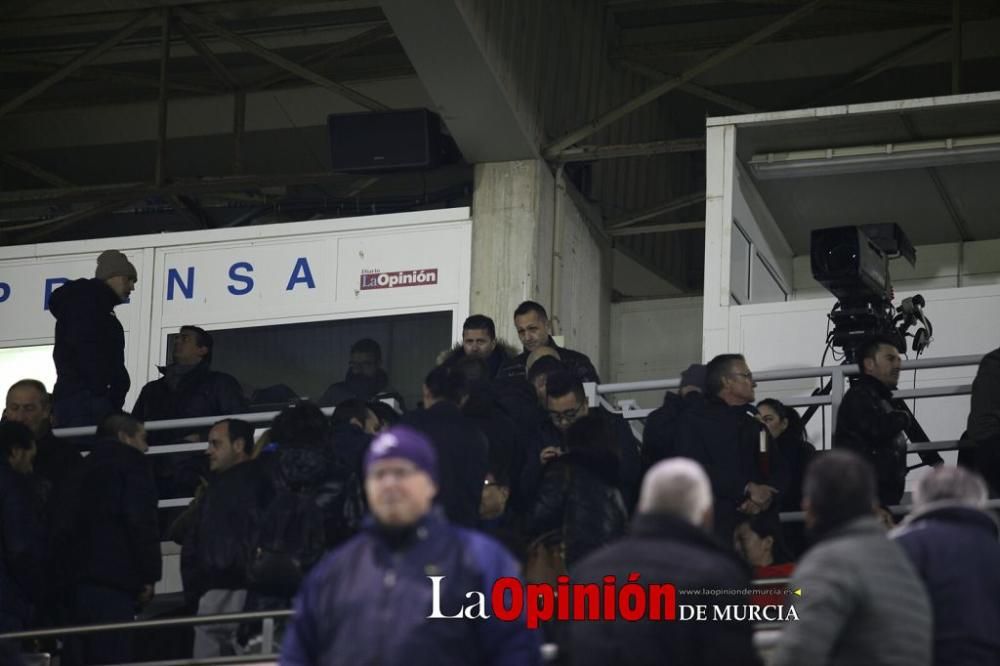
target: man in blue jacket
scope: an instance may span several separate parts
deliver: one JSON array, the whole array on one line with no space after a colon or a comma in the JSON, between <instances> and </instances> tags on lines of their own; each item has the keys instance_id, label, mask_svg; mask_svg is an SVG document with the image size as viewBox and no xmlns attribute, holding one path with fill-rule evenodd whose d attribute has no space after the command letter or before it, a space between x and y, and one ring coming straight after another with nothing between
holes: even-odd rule
<instances>
[{"instance_id":1,"label":"man in blue jacket","mask_svg":"<svg viewBox=\"0 0 1000 666\"><path fill-rule=\"evenodd\" d=\"M123 327L114 314L114 308L127 301L137 282L137 271L124 254L115 250L107 250L99 255L94 278L74 280L56 289L50 297L48 306L56 321L53 355L57 376L53 392L55 417L59 428L97 424L106 416L122 409L131 381L124 362L125 337Z\"/></svg>"},{"instance_id":2,"label":"man in blue jacket","mask_svg":"<svg viewBox=\"0 0 1000 666\"><path fill-rule=\"evenodd\" d=\"M906 553L926 586L934 613L934 666L1000 665L1000 578L1000 528L994 516L985 510L988 488L980 476L961 467L938 466L925 474L914 489L914 510L891 535Z\"/></svg>"},{"instance_id":3,"label":"man in blue jacket","mask_svg":"<svg viewBox=\"0 0 1000 666\"><path fill-rule=\"evenodd\" d=\"M295 613L282 645L281 664L288 666L331 666L340 664L475 665L531 665L540 663L539 640L521 618L511 622L500 621L488 607L489 619L464 619L459 613L464 605L472 603L465 594L479 590L489 599L493 583L500 578L518 576L518 565L504 549L483 534L450 525L433 503L436 492L437 463L435 451L425 435L402 425L382 434L372 442L364 461L365 487L372 516L363 532L322 560L308 576L295 601ZM455 617L428 617L435 614Z\"/></svg>"}]
</instances>

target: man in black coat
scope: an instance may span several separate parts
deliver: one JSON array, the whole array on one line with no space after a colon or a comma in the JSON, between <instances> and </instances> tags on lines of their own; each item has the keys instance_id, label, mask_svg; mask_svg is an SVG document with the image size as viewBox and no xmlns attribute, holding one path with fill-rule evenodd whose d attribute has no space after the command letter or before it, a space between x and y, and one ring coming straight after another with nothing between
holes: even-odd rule
<instances>
[{"instance_id":1,"label":"man in black coat","mask_svg":"<svg viewBox=\"0 0 1000 666\"><path fill-rule=\"evenodd\" d=\"M658 461L676 456L677 432L681 414L686 410L700 408L703 396L706 367L700 364L692 364L681 374L681 385L678 394L670 391L665 392L662 405L647 416L643 432L642 460L644 472Z\"/></svg>"},{"instance_id":2,"label":"man in black coat","mask_svg":"<svg viewBox=\"0 0 1000 666\"><path fill-rule=\"evenodd\" d=\"M0 633L29 629L43 597L45 580L43 573L43 535L39 508L29 479L36 450L30 430L22 423L4 422L0 424Z\"/></svg>"},{"instance_id":3,"label":"man in black coat","mask_svg":"<svg viewBox=\"0 0 1000 666\"><path fill-rule=\"evenodd\" d=\"M242 413L246 408L246 399L237 380L230 375L210 370L214 341L207 331L196 326L187 325L181 327L173 342L172 364L158 368L163 377L148 383L143 387L131 414L143 421L219 416ZM178 438L185 433L175 432L173 438ZM165 439L161 436L156 443L165 443Z\"/></svg>"},{"instance_id":4,"label":"man in black coat","mask_svg":"<svg viewBox=\"0 0 1000 666\"><path fill-rule=\"evenodd\" d=\"M462 343L454 348L446 357L442 364L449 365L470 357L482 359L488 364L488 375L491 379L497 376L501 367L513 357L514 353L504 342L497 339L494 321L488 316L477 314L467 318L463 324L463 332Z\"/></svg>"},{"instance_id":5,"label":"man in black coat","mask_svg":"<svg viewBox=\"0 0 1000 666\"><path fill-rule=\"evenodd\" d=\"M995 517L984 509L987 498L986 485L979 476L960 467L938 466L921 478L914 491L914 510L891 535L907 554L927 588L934 613L934 666L948 666L1000 664L1000 637L996 630L1000 624L1000 528Z\"/></svg>"},{"instance_id":6,"label":"man in black coat","mask_svg":"<svg viewBox=\"0 0 1000 666\"><path fill-rule=\"evenodd\" d=\"M484 434L460 409L468 394L465 377L456 369L438 365L426 376L423 386L423 409L407 413L400 422L420 431L430 438L437 453L439 470L437 498L450 522L465 527L476 527L482 493L489 466L489 444Z\"/></svg>"},{"instance_id":7,"label":"man in black coat","mask_svg":"<svg viewBox=\"0 0 1000 666\"><path fill-rule=\"evenodd\" d=\"M127 300L137 281L137 270L120 251L108 250L99 255L94 278L73 280L52 292L48 306L56 321L53 355L57 376L53 394L55 415L60 428L97 424L105 416L121 409L130 386L130 380L124 361L124 331L113 310Z\"/></svg>"},{"instance_id":8,"label":"man in black coat","mask_svg":"<svg viewBox=\"0 0 1000 666\"><path fill-rule=\"evenodd\" d=\"M519 305L514 314L514 323L524 350L521 354L507 361L499 370L497 377L522 377L526 375L526 364L529 355L540 347L547 346L557 350L559 358L581 382L600 382L597 372L589 358L585 354L569 349L559 347L551 337L551 330L547 312L543 306L533 301L526 301Z\"/></svg>"},{"instance_id":9,"label":"man in black coat","mask_svg":"<svg viewBox=\"0 0 1000 666\"><path fill-rule=\"evenodd\" d=\"M977 469L990 486L992 497L1000 496L1000 349L996 349L985 355L981 361L972 386L971 402L967 425L966 438L975 442L975 448L960 450L959 459L960 463Z\"/></svg>"},{"instance_id":10,"label":"man in black coat","mask_svg":"<svg viewBox=\"0 0 1000 666\"><path fill-rule=\"evenodd\" d=\"M631 514L636 504L642 474L638 440L634 436L628 423L620 416L600 408L590 409L581 381L570 371L553 372L546 382L546 414L548 418L536 450L528 454L522 475L522 488L530 504L542 478L544 464L566 452L565 439L566 433L575 422L595 412L604 422L604 430L614 440L610 443L619 460L618 486L627 510Z\"/></svg>"},{"instance_id":11,"label":"man in black coat","mask_svg":"<svg viewBox=\"0 0 1000 666\"><path fill-rule=\"evenodd\" d=\"M618 666L700 666L760 664L752 644L753 632L751 622L712 620L712 606L744 605L750 602L746 595L731 591L748 589L750 581L749 568L731 551L722 547L711 537L712 493L705 471L691 460L675 459L660 462L651 469L643 483L638 512L626 537L587 556L570 571L574 583L603 583L604 576L615 575L619 590L631 573L639 573L639 585L670 583L677 589L676 604L708 605L707 622L649 620L629 621L571 622L564 647L569 655L569 663L581 666L614 664ZM713 589L721 592L716 596L708 592Z\"/></svg>"},{"instance_id":12,"label":"man in black coat","mask_svg":"<svg viewBox=\"0 0 1000 666\"><path fill-rule=\"evenodd\" d=\"M705 383L707 397L702 404L683 412L677 431L677 455L692 458L704 467L711 481L715 511L714 530L723 543L732 544L732 536L741 516L776 509L775 496L788 484L782 458L776 454L766 428L759 419L754 404L756 383L744 357L737 354L724 354L715 357L707 364Z\"/></svg>"},{"instance_id":13,"label":"man in black coat","mask_svg":"<svg viewBox=\"0 0 1000 666\"><path fill-rule=\"evenodd\" d=\"M98 428L98 441L84 462L70 546L66 548L73 565L76 582L76 622L80 624L126 622L133 619L138 609L152 598L154 585L161 577L161 561L156 490L144 453L148 449L144 426L129 415L117 414L105 418ZM122 663L133 661L130 631L89 634L82 638L83 663Z\"/></svg>"},{"instance_id":14,"label":"man in black coat","mask_svg":"<svg viewBox=\"0 0 1000 666\"><path fill-rule=\"evenodd\" d=\"M247 421L228 419L217 422L210 430L206 452L213 478L199 501L191 530L183 547L181 559L186 596L198 596L198 615L210 615L243 611L247 594L247 567L261 517L275 492L270 476L261 463L251 459L253 448L253 428ZM194 659L206 659L234 654L232 640L237 625L217 624L195 627Z\"/></svg>"},{"instance_id":15,"label":"man in black coat","mask_svg":"<svg viewBox=\"0 0 1000 666\"><path fill-rule=\"evenodd\" d=\"M860 374L845 395L837 416L837 421L833 437L833 447L852 450L868 461L875 469L879 501L883 518L891 520L886 507L898 504L903 496L907 471L907 430L912 424L910 413L892 395L892 391L897 387L901 364L899 352L891 339L875 337L861 344L857 355ZM927 464L940 464L941 458L934 452L920 455Z\"/></svg>"},{"instance_id":16,"label":"man in black coat","mask_svg":"<svg viewBox=\"0 0 1000 666\"><path fill-rule=\"evenodd\" d=\"M42 492L44 500L58 502L62 493L67 487L72 476L79 468L82 462L82 457L78 448L70 442L57 438L52 434L50 397L44 384L35 379L22 379L12 385L7 392L3 420L21 423L29 428L36 444L37 452L34 462L34 474L43 485Z\"/></svg>"}]
</instances>

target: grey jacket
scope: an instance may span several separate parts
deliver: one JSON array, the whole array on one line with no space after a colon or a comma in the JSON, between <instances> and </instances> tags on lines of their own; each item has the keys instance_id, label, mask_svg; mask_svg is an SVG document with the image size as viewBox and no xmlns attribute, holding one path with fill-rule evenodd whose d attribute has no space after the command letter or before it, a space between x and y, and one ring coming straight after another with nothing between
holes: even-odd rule
<instances>
[{"instance_id":1,"label":"grey jacket","mask_svg":"<svg viewBox=\"0 0 1000 666\"><path fill-rule=\"evenodd\" d=\"M888 539L884 530L874 517L862 517L828 534L804 556L793 576L791 589L801 589L801 596L790 597L800 620L787 622L771 662L773 666L847 665L884 666L930 666L932 657L932 614L927 592L910 562L898 544Z\"/></svg>"}]
</instances>

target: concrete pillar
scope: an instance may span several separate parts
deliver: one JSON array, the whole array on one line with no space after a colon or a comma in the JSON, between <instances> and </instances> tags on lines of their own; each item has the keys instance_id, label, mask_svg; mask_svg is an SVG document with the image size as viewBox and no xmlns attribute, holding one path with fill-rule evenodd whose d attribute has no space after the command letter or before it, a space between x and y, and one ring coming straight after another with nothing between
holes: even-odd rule
<instances>
[{"instance_id":1,"label":"concrete pillar","mask_svg":"<svg viewBox=\"0 0 1000 666\"><path fill-rule=\"evenodd\" d=\"M485 314L496 320L498 336L519 348L512 312L524 300L537 300L548 310L557 335L563 335L565 346L589 354L601 374L605 374L610 326L610 248L589 220L590 212L581 210L561 179L559 185L545 161L522 161L476 164L473 200L472 269L470 312Z\"/></svg>"}]
</instances>

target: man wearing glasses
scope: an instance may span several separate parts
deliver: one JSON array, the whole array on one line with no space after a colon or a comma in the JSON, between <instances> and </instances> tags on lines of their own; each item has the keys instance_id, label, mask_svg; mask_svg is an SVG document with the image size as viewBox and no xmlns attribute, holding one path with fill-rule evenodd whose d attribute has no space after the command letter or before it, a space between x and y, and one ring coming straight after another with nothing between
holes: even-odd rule
<instances>
[{"instance_id":1,"label":"man wearing glasses","mask_svg":"<svg viewBox=\"0 0 1000 666\"><path fill-rule=\"evenodd\" d=\"M679 425L677 454L698 461L709 474L714 495L715 533L727 543L732 543L733 532L742 514L754 515L765 511L776 510L775 497L785 485L785 470L781 458L776 453L766 429L758 418L754 404L756 383L744 356L736 354L725 354L714 357L707 365L705 381L706 399L699 407L685 412Z\"/></svg>"},{"instance_id":2,"label":"man wearing glasses","mask_svg":"<svg viewBox=\"0 0 1000 666\"><path fill-rule=\"evenodd\" d=\"M529 488L535 488L541 476L542 466L566 451L562 440L572 424L591 413L582 383L572 371L563 370L552 373L546 382L546 411L549 421L543 446L535 460L530 459L525 472ZM639 457L639 443L625 419L595 407L608 422L607 431L614 434L615 444L621 459L620 478L620 489L627 508L631 514L638 497L638 491L641 480L641 465Z\"/></svg>"}]
</instances>

